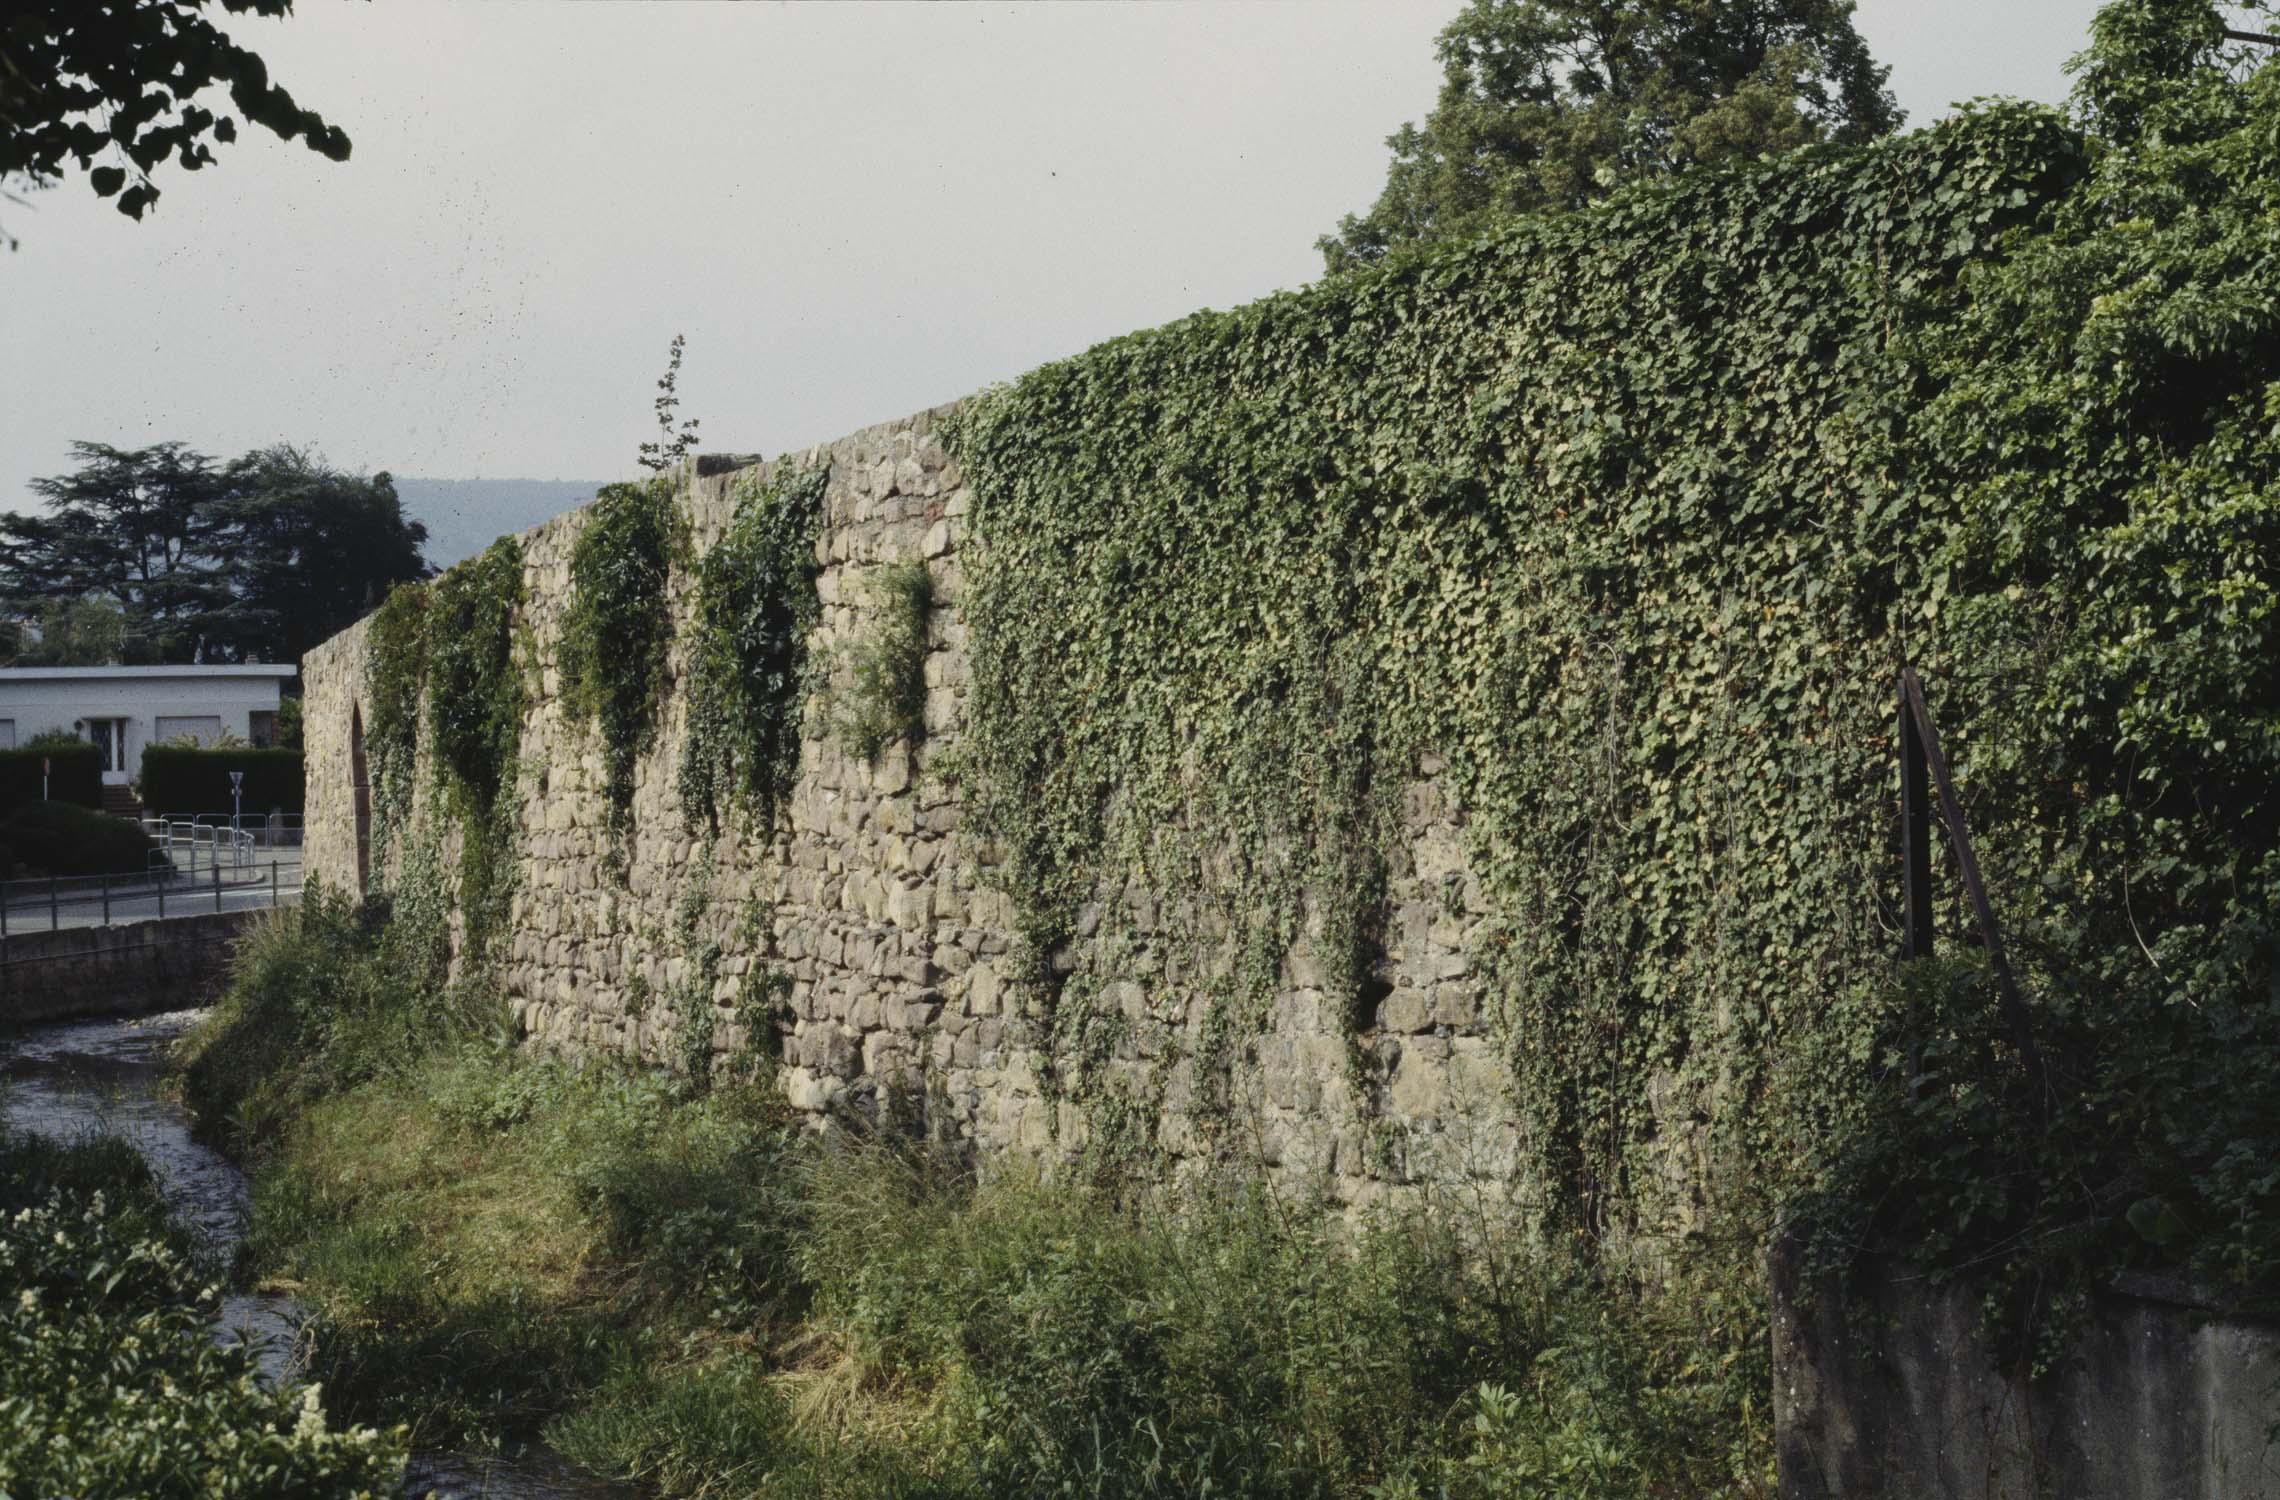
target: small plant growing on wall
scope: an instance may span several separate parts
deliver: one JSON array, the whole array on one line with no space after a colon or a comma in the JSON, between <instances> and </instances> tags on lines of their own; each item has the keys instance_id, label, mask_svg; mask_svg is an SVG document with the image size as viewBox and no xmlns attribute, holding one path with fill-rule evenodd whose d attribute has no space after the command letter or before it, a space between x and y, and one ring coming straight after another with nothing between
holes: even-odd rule
<instances>
[{"instance_id":1,"label":"small plant growing on wall","mask_svg":"<svg viewBox=\"0 0 2280 1500\"><path fill-rule=\"evenodd\" d=\"M683 419L676 428L674 414L679 404L677 381L685 346L685 337L677 332L670 346L668 369L656 384L660 394L652 401L660 437L655 441L642 443L639 448L639 463L654 472L663 473L679 466L688 453L700 444L697 435L700 419Z\"/></svg>"},{"instance_id":2,"label":"small plant growing on wall","mask_svg":"<svg viewBox=\"0 0 2280 1500\"><path fill-rule=\"evenodd\" d=\"M933 604L933 579L922 559L882 567L869 581L876 613L868 629L848 650L848 684L832 707L833 728L850 752L873 762L895 742L914 744L923 736L925 699L924 666L928 648L928 616Z\"/></svg>"}]
</instances>

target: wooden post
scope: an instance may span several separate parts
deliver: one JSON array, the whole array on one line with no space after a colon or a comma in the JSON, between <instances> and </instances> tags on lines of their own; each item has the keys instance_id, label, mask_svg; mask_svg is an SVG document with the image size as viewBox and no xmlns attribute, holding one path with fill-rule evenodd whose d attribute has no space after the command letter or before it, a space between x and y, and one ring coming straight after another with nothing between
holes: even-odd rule
<instances>
[{"instance_id":1,"label":"wooden post","mask_svg":"<svg viewBox=\"0 0 2280 1500\"><path fill-rule=\"evenodd\" d=\"M2047 1075L2034 1038L2031 1019L2018 990L1972 848L1962 812L1920 684L1912 668L1903 666L1901 673L1902 696L1915 726L1969 903L1975 915L2014 1045L2036 1089L2039 1110L2047 1115L2050 1101Z\"/></svg>"},{"instance_id":2,"label":"wooden post","mask_svg":"<svg viewBox=\"0 0 2280 1500\"><path fill-rule=\"evenodd\" d=\"M1904 908L1900 957L1903 962L1932 956L1934 936L1930 851L1931 841L1931 802L1925 749L1910 703L1905 672L1898 686L1898 738L1901 779L1901 844Z\"/></svg>"}]
</instances>

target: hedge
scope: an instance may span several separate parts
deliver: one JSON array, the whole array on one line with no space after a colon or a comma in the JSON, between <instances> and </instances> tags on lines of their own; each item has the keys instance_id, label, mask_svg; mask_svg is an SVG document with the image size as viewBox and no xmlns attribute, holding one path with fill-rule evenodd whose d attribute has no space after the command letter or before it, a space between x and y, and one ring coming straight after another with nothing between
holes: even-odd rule
<instances>
[{"instance_id":1,"label":"hedge","mask_svg":"<svg viewBox=\"0 0 2280 1500\"><path fill-rule=\"evenodd\" d=\"M51 762L46 797L89 807L101 807L102 797L100 753L91 742L64 747L0 749L0 817L26 803L38 802L43 799L42 759Z\"/></svg>"},{"instance_id":2,"label":"hedge","mask_svg":"<svg viewBox=\"0 0 2280 1500\"><path fill-rule=\"evenodd\" d=\"M158 745L144 750L141 775L142 801L155 816L229 812L233 805L229 772L243 771L242 808L249 817L279 809L298 814L304 807L303 755L298 749L192 748Z\"/></svg>"},{"instance_id":3,"label":"hedge","mask_svg":"<svg viewBox=\"0 0 2280 1500\"><path fill-rule=\"evenodd\" d=\"M0 822L0 842L21 866L16 874L73 877L104 875L140 875L149 870L153 840L132 822L69 802L26 803Z\"/></svg>"}]
</instances>

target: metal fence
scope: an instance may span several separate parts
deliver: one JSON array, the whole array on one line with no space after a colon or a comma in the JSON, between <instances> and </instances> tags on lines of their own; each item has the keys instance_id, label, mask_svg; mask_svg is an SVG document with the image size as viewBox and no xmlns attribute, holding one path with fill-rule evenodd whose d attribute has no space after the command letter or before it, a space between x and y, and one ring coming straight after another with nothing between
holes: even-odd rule
<instances>
[{"instance_id":1,"label":"metal fence","mask_svg":"<svg viewBox=\"0 0 2280 1500\"><path fill-rule=\"evenodd\" d=\"M299 849L303 840L303 815L280 813L265 814L197 813L172 813L142 818L142 826L156 838L185 837L194 832L224 831L233 836L241 836L257 849Z\"/></svg>"},{"instance_id":2,"label":"metal fence","mask_svg":"<svg viewBox=\"0 0 2280 1500\"><path fill-rule=\"evenodd\" d=\"M0 941L9 934L281 905L298 899L301 887L301 865L296 849L288 856L253 858L238 862L227 852L221 860L208 859L201 868L185 869L170 864L141 873L0 881Z\"/></svg>"}]
</instances>

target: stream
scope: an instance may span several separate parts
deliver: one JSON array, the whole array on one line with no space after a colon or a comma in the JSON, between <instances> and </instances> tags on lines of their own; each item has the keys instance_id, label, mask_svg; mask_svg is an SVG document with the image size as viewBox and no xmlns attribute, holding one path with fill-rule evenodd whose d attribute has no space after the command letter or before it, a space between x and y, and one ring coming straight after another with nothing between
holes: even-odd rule
<instances>
[{"instance_id":1,"label":"stream","mask_svg":"<svg viewBox=\"0 0 2280 1500\"><path fill-rule=\"evenodd\" d=\"M173 1210L226 1266L242 1235L250 1204L248 1179L233 1161L193 1138L184 1109L158 1092L172 1045L202 1013L188 1009L134 1019L62 1023L0 1035L0 1120L21 1131L62 1139L111 1134L125 1139L145 1158ZM632 1500L638 1491L587 1476L542 1453L511 1459L487 1455L422 1451L413 1453L401 1494L411 1500ZM300 1319L293 1298L258 1292L232 1292L219 1313L217 1339L251 1344L264 1378L274 1381L292 1374Z\"/></svg>"}]
</instances>

